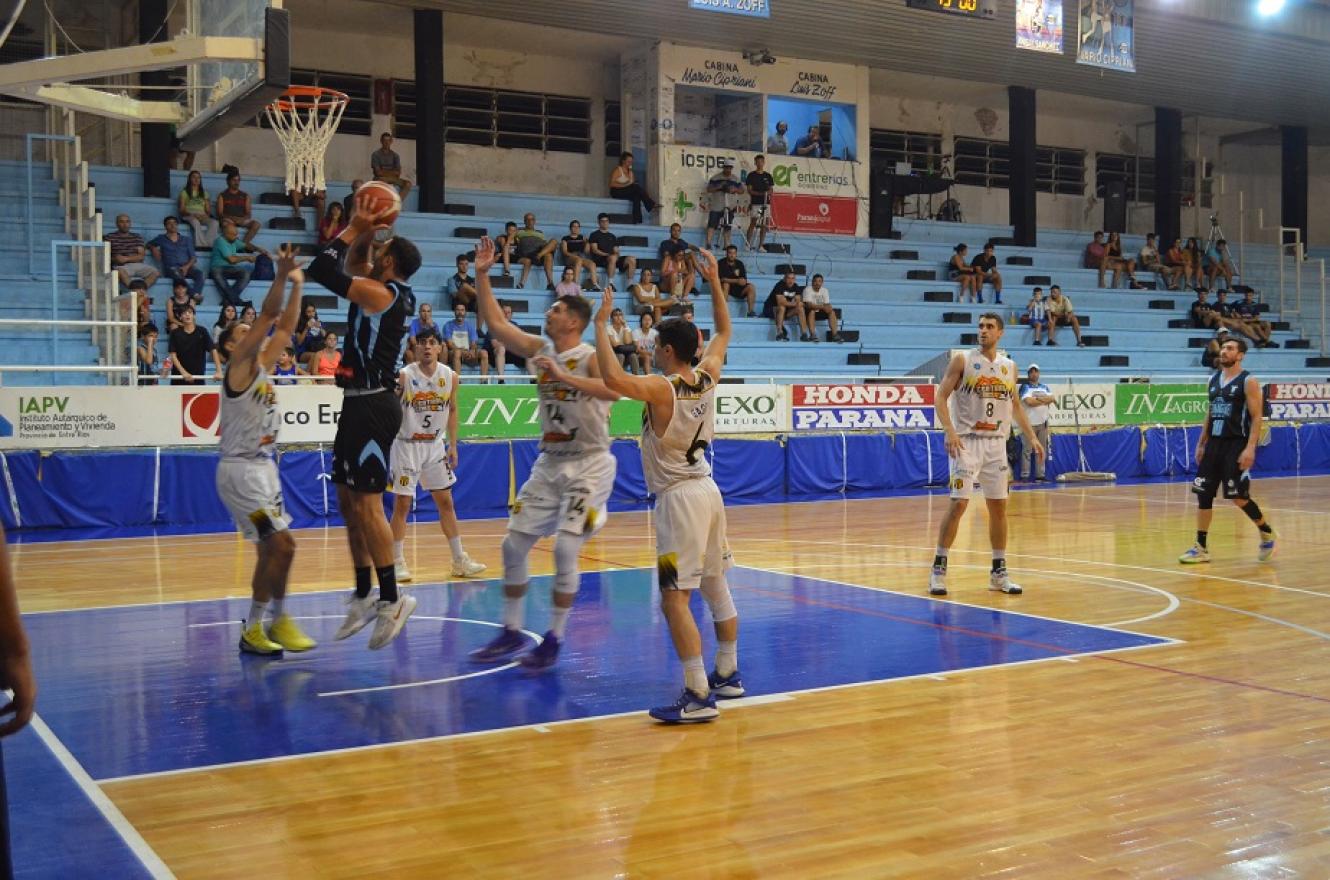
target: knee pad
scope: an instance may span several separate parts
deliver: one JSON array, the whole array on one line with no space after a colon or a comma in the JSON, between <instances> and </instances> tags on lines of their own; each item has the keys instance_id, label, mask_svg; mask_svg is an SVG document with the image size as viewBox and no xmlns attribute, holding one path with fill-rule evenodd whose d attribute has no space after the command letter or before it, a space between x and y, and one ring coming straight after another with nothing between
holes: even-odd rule
<instances>
[{"instance_id":1,"label":"knee pad","mask_svg":"<svg viewBox=\"0 0 1330 880\"><path fill-rule=\"evenodd\" d=\"M574 594L579 590L580 580L578 557L585 537L560 531L556 538L554 551L556 574L553 588L555 592L565 594Z\"/></svg>"},{"instance_id":2,"label":"knee pad","mask_svg":"<svg viewBox=\"0 0 1330 880\"><path fill-rule=\"evenodd\" d=\"M503 578L505 585L524 585L529 581L528 562L529 552L538 540L536 536L510 530L506 534L501 546L503 569Z\"/></svg>"},{"instance_id":3,"label":"knee pad","mask_svg":"<svg viewBox=\"0 0 1330 880\"><path fill-rule=\"evenodd\" d=\"M737 617L737 610L734 604L727 582L723 576L716 576L712 577L704 576L700 583L700 590L708 606L714 623L724 622Z\"/></svg>"}]
</instances>

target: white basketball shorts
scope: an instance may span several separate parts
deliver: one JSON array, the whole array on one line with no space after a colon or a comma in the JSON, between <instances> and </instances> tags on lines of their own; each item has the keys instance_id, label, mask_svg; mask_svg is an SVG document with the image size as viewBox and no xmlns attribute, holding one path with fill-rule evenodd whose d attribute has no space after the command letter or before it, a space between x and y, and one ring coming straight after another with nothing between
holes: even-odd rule
<instances>
[{"instance_id":1,"label":"white basketball shorts","mask_svg":"<svg viewBox=\"0 0 1330 880\"><path fill-rule=\"evenodd\" d=\"M968 499L976 488L981 489L985 499L994 500L1007 499L1009 492L1010 470L1006 452L1006 438L1001 436L967 434L961 436L963 449L959 456L950 458L950 497L957 499Z\"/></svg>"},{"instance_id":2,"label":"white basketball shorts","mask_svg":"<svg viewBox=\"0 0 1330 880\"><path fill-rule=\"evenodd\" d=\"M718 577L734 564L726 535L726 516L722 497L713 479L709 477L685 480L657 495L655 510L659 585L661 589L693 590L698 588L703 577Z\"/></svg>"},{"instance_id":3,"label":"white basketball shorts","mask_svg":"<svg viewBox=\"0 0 1330 880\"><path fill-rule=\"evenodd\" d=\"M607 451L584 456L562 458L545 454L539 455L530 475L521 488L512 506L508 526L510 530L542 537L553 535L557 531L589 536L599 530L607 519L607 503L613 488L618 461Z\"/></svg>"},{"instance_id":4,"label":"white basketball shorts","mask_svg":"<svg viewBox=\"0 0 1330 880\"><path fill-rule=\"evenodd\" d=\"M457 483L457 477L448 463L446 444L441 440L433 442L415 441L399 438L394 440L390 457L390 477L389 490L394 494L414 496L417 483L428 492L447 490Z\"/></svg>"},{"instance_id":5,"label":"white basketball shorts","mask_svg":"<svg viewBox=\"0 0 1330 880\"><path fill-rule=\"evenodd\" d=\"M280 482L275 462L270 459L223 459L219 464L216 476L216 489L247 541L258 542L289 528L290 521L285 512Z\"/></svg>"}]
</instances>

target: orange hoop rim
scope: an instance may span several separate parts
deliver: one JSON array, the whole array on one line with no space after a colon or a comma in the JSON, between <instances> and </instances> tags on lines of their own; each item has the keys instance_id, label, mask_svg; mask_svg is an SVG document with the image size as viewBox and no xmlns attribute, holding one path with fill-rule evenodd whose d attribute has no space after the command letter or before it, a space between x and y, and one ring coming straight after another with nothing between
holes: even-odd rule
<instances>
[{"instance_id":1,"label":"orange hoop rim","mask_svg":"<svg viewBox=\"0 0 1330 880\"><path fill-rule=\"evenodd\" d=\"M346 105L349 101L349 95L336 90L322 87L293 85L287 88L283 95L274 101L271 106L277 111L288 112L295 110L327 110Z\"/></svg>"}]
</instances>

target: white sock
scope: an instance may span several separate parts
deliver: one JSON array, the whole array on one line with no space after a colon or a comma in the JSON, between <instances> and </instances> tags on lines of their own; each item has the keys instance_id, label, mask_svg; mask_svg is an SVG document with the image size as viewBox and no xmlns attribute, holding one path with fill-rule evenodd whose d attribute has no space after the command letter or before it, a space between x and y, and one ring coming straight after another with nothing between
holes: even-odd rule
<instances>
[{"instance_id":1,"label":"white sock","mask_svg":"<svg viewBox=\"0 0 1330 880\"><path fill-rule=\"evenodd\" d=\"M465 555L460 535L448 539L453 561L460 561Z\"/></svg>"},{"instance_id":2,"label":"white sock","mask_svg":"<svg viewBox=\"0 0 1330 880\"><path fill-rule=\"evenodd\" d=\"M938 546L935 550L936 556L944 558L948 557L948 548Z\"/></svg>"},{"instance_id":3,"label":"white sock","mask_svg":"<svg viewBox=\"0 0 1330 880\"><path fill-rule=\"evenodd\" d=\"M726 677L737 671L737 641L722 641L718 640L715 658L715 668L718 675Z\"/></svg>"},{"instance_id":4,"label":"white sock","mask_svg":"<svg viewBox=\"0 0 1330 880\"><path fill-rule=\"evenodd\" d=\"M503 621L505 628L516 630L522 628L525 597L504 597Z\"/></svg>"},{"instance_id":5,"label":"white sock","mask_svg":"<svg viewBox=\"0 0 1330 880\"><path fill-rule=\"evenodd\" d=\"M563 639L571 608L561 608L556 606L551 609L551 617L550 630L555 636L561 640Z\"/></svg>"},{"instance_id":6,"label":"white sock","mask_svg":"<svg viewBox=\"0 0 1330 880\"><path fill-rule=\"evenodd\" d=\"M268 603L255 600L251 602L251 607L249 615L246 621L246 626L252 626L255 622L262 622Z\"/></svg>"},{"instance_id":7,"label":"white sock","mask_svg":"<svg viewBox=\"0 0 1330 880\"><path fill-rule=\"evenodd\" d=\"M404 563L404 540L394 542L394 561L397 563Z\"/></svg>"},{"instance_id":8,"label":"white sock","mask_svg":"<svg viewBox=\"0 0 1330 880\"><path fill-rule=\"evenodd\" d=\"M272 619L275 620L281 617L285 612L284 607L285 601L284 597L282 598L274 599L269 607L270 614Z\"/></svg>"},{"instance_id":9,"label":"white sock","mask_svg":"<svg viewBox=\"0 0 1330 880\"><path fill-rule=\"evenodd\" d=\"M690 690L699 695L704 696L709 693L710 689L701 655L683 660L683 664L685 676L685 686Z\"/></svg>"}]
</instances>

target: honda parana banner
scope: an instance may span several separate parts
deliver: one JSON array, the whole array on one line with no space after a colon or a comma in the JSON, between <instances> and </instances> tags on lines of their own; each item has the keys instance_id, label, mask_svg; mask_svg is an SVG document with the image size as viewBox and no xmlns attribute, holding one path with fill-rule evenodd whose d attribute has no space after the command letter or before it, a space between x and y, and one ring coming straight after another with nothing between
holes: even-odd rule
<instances>
[{"instance_id":1,"label":"honda parana banner","mask_svg":"<svg viewBox=\"0 0 1330 880\"><path fill-rule=\"evenodd\" d=\"M1330 383L1280 383L1267 384L1265 391L1270 407L1270 419L1277 420L1299 421L1306 420L1330 420Z\"/></svg>"},{"instance_id":2,"label":"honda parana banner","mask_svg":"<svg viewBox=\"0 0 1330 880\"><path fill-rule=\"evenodd\" d=\"M934 427L935 386L928 384L815 384L792 386L792 430L799 431L917 429L929 429Z\"/></svg>"}]
</instances>

